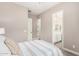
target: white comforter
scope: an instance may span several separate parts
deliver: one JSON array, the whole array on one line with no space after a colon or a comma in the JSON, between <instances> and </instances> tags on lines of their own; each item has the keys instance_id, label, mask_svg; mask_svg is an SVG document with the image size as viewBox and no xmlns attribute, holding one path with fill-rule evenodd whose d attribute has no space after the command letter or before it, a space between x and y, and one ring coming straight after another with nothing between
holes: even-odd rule
<instances>
[{"instance_id":1,"label":"white comforter","mask_svg":"<svg viewBox=\"0 0 79 59\"><path fill-rule=\"evenodd\" d=\"M27 41L22 43L19 43L19 47L20 46L22 52L21 55L26 56L62 56L63 55L59 48L58 48L55 46L54 45L42 40L35 40L31 41Z\"/></svg>"}]
</instances>

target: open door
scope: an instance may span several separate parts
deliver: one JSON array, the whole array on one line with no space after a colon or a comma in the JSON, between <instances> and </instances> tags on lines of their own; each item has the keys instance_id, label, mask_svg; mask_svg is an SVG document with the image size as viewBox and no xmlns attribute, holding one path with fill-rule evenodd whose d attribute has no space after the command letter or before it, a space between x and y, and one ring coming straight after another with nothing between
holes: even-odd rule
<instances>
[{"instance_id":1,"label":"open door","mask_svg":"<svg viewBox=\"0 0 79 59\"><path fill-rule=\"evenodd\" d=\"M52 20L52 24L53 28L52 26L52 32L53 36L52 37L53 43L56 43L61 41L62 43L63 37L63 10L53 13L52 18L53 22Z\"/></svg>"},{"instance_id":2,"label":"open door","mask_svg":"<svg viewBox=\"0 0 79 59\"><path fill-rule=\"evenodd\" d=\"M28 40L32 40L32 18L28 18Z\"/></svg>"},{"instance_id":3,"label":"open door","mask_svg":"<svg viewBox=\"0 0 79 59\"><path fill-rule=\"evenodd\" d=\"M38 18L37 23L37 39L40 39L40 35L41 29L41 18L42 17Z\"/></svg>"}]
</instances>

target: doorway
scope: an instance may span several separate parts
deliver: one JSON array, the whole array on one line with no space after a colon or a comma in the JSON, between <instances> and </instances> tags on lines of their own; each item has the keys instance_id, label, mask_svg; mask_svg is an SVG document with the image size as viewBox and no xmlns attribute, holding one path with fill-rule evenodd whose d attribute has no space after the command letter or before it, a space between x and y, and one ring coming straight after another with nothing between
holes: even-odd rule
<instances>
[{"instance_id":1,"label":"doorway","mask_svg":"<svg viewBox=\"0 0 79 59\"><path fill-rule=\"evenodd\" d=\"M60 44L62 47L63 41L63 10L59 10L61 11L58 11L52 14L52 20L53 18L52 25L52 36L53 34L52 39L53 43L56 44L60 42L62 42Z\"/></svg>"},{"instance_id":2,"label":"doorway","mask_svg":"<svg viewBox=\"0 0 79 59\"><path fill-rule=\"evenodd\" d=\"M32 18L29 17L28 20L28 40L32 40Z\"/></svg>"},{"instance_id":3,"label":"doorway","mask_svg":"<svg viewBox=\"0 0 79 59\"><path fill-rule=\"evenodd\" d=\"M38 18L37 23L37 39L40 39L40 35L41 29L41 18L42 17Z\"/></svg>"}]
</instances>

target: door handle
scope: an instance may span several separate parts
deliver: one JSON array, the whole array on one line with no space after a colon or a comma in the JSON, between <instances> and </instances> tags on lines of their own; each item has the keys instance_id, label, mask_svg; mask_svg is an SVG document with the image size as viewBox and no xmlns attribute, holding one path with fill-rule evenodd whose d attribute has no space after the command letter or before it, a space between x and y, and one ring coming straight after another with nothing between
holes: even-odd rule
<instances>
[{"instance_id":1,"label":"door handle","mask_svg":"<svg viewBox=\"0 0 79 59\"><path fill-rule=\"evenodd\" d=\"M31 31L30 33L32 33Z\"/></svg>"}]
</instances>

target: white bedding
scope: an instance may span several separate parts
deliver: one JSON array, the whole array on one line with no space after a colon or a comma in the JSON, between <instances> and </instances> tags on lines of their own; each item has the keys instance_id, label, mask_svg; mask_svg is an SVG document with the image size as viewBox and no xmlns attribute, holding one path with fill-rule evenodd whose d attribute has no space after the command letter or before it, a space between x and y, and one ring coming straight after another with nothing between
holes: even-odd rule
<instances>
[{"instance_id":1,"label":"white bedding","mask_svg":"<svg viewBox=\"0 0 79 59\"><path fill-rule=\"evenodd\" d=\"M5 47L7 46L3 43L0 43L0 56L5 56L6 55L10 56L11 54L10 49L9 51L8 47Z\"/></svg>"},{"instance_id":2,"label":"white bedding","mask_svg":"<svg viewBox=\"0 0 79 59\"><path fill-rule=\"evenodd\" d=\"M0 56L2 56L9 55L7 56L11 55L11 53L7 46L4 44L5 38L4 36L0 36Z\"/></svg>"},{"instance_id":3,"label":"white bedding","mask_svg":"<svg viewBox=\"0 0 79 59\"><path fill-rule=\"evenodd\" d=\"M22 52L21 55L26 56L62 56L63 55L60 49L55 46L54 45L42 40L35 40L31 41L28 41L20 43L19 44L20 47Z\"/></svg>"}]
</instances>

